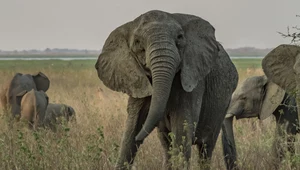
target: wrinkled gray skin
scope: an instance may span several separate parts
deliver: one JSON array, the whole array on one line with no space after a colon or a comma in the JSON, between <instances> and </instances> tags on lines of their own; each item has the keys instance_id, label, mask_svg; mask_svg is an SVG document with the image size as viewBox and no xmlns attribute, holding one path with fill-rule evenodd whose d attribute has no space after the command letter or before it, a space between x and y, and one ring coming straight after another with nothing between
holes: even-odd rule
<instances>
[{"instance_id":1,"label":"wrinkled gray skin","mask_svg":"<svg viewBox=\"0 0 300 170\"><path fill-rule=\"evenodd\" d=\"M35 130L39 127L44 127L44 120L47 107L49 99L45 92L43 91L37 91L33 89L28 92L26 91L19 93L16 97L17 104L20 105L21 111L21 118L20 116L21 121L25 121L28 122L29 128Z\"/></svg>"},{"instance_id":2,"label":"wrinkled gray skin","mask_svg":"<svg viewBox=\"0 0 300 170\"><path fill-rule=\"evenodd\" d=\"M261 120L265 119L273 114L276 118L276 138L274 142L273 148L277 158L281 161L284 156L284 150L281 145L282 145L282 139L286 139L288 143L288 150L293 154L295 153L295 149L294 145L295 137L296 133L298 132L296 127L298 124L297 120L298 118L295 98L288 95L285 91L275 84L271 82L269 82L266 76L255 76L248 78L243 82L242 82L239 88L233 93L231 102L227 112L227 114L222 127L222 140L224 156L227 169L238 169L236 162L236 151L233 130L232 126L233 116L237 119L257 117ZM279 113L283 112L283 114Z\"/></svg>"},{"instance_id":3,"label":"wrinkled gray skin","mask_svg":"<svg viewBox=\"0 0 300 170\"><path fill-rule=\"evenodd\" d=\"M117 169L126 169L124 163L132 164L139 146L155 127L158 127L158 136L164 149L164 166L170 168L169 159L172 156L168 154L171 138L167 135L171 132L175 135L174 148L183 145L184 160L189 161L191 154L191 145L196 144L199 150L200 160L204 160L209 162L229 104L231 96L237 85L238 75L235 67L224 49L216 40L213 26L208 22L196 16L183 14L172 14L161 11L150 11L117 28L110 34L105 43L101 53L95 66L99 77L107 87L113 90L128 93L129 97L127 109L128 114L125 131L123 135L119 157L117 163ZM187 169L190 163L187 163L179 169ZM178 155L177 150L173 155ZM185 136L185 142L181 139Z\"/></svg>"},{"instance_id":4,"label":"wrinkled gray skin","mask_svg":"<svg viewBox=\"0 0 300 170\"><path fill-rule=\"evenodd\" d=\"M291 45L283 44L275 48L270 52L266 55L262 61L262 67L265 74L268 78L268 79L276 84L286 91L289 94L295 97L296 97L296 99L298 110L298 117L300 117L300 61L300 46L295 45Z\"/></svg>"},{"instance_id":5,"label":"wrinkled gray skin","mask_svg":"<svg viewBox=\"0 0 300 170\"><path fill-rule=\"evenodd\" d=\"M47 108L46 113L45 119L44 121L46 126L51 127L49 128L56 132L56 125L63 123L61 119L63 118L67 121L69 121L76 120L75 115L75 110L70 106L63 104L59 104L49 103Z\"/></svg>"},{"instance_id":6,"label":"wrinkled gray skin","mask_svg":"<svg viewBox=\"0 0 300 170\"><path fill-rule=\"evenodd\" d=\"M38 73L34 75L26 74L16 73L14 77L8 82L6 84L0 93L1 103L2 107L6 110L10 110L13 116L13 117L21 115L20 114L20 105L17 104L16 99L16 95L24 91L29 91L32 89L37 90L37 91L41 90L45 92L47 91L50 85L50 81L49 81L48 77L41 72Z\"/></svg>"}]
</instances>

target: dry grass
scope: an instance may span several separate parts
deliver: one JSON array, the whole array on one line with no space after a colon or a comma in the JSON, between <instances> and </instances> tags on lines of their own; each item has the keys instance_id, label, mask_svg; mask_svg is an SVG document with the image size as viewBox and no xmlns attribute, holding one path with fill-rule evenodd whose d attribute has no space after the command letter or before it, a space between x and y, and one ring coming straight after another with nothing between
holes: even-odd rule
<instances>
[{"instance_id":1,"label":"dry grass","mask_svg":"<svg viewBox=\"0 0 300 170\"><path fill-rule=\"evenodd\" d=\"M118 153L119 146L126 117L127 96L120 93L113 92L105 87L99 80L92 64L84 63L79 65L74 62L66 62L60 65L58 61L52 62L48 61L41 64L32 65L26 68L24 64L18 64L7 62L6 67L0 67L0 88L5 80L13 76L15 72L30 73L41 71L47 75L51 81L51 86L47 93L51 102L55 102L64 103L73 106L77 113L77 123L63 126L59 132L55 134L51 132L43 130L36 132L32 132L15 124L13 129L9 128L6 117L2 116L0 120L0 169L108 169L113 169ZM273 164L271 148L273 140L275 126L274 120L271 118L263 124L263 129L258 126L257 119L235 121L234 127L238 156L238 164L244 169L273 169L272 164ZM162 161L162 149L154 131L145 141L139 150L135 163L138 169L161 169ZM225 169L221 144L220 135L213 154L212 165L212 169ZM242 68L238 68L240 76L240 81L252 75L259 75L263 74L262 69L252 68L246 69ZM196 147L193 147L192 164L192 169L197 169L197 159L198 159ZM287 158L282 165L282 169L289 169L290 162ZM299 148L298 141L295 147Z\"/></svg>"}]
</instances>

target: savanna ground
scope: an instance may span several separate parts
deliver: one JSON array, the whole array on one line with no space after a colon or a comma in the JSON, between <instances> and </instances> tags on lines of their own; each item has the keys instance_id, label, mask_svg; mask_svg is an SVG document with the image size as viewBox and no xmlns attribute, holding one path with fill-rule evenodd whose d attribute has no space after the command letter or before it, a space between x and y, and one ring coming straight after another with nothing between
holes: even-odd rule
<instances>
[{"instance_id":1,"label":"savanna ground","mask_svg":"<svg viewBox=\"0 0 300 170\"><path fill-rule=\"evenodd\" d=\"M50 60L48 61L0 61L0 89L6 80L12 77L16 72L27 73L33 73L40 71L46 74L49 78L51 82L50 88L47 92L50 102L59 103L64 103L73 106L76 111L77 124L62 125L60 132L55 133L45 130L33 132L17 124L11 129L8 124L7 117L2 114L0 121L0 169L93 169L112 169L117 159L119 147L126 118L127 95L108 90L100 81L94 68L95 60L69 61ZM258 119L247 119L234 121L234 127L238 158L238 163L242 169L273 169L272 149L271 148L274 137L275 123L273 118L268 118L260 127ZM154 131L144 142L137 154L135 164L138 169L161 169L162 162L163 158L162 149L156 135L156 131ZM260 63L262 59L234 59L233 61L237 68L240 76L239 82L250 76L263 74ZM212 169L225 169L220 134L217 144L213 153L212 164ZM193 146L191 169L198 169L197 164L197 148ZM287 158L282 164L281 169L289 169L290 162ZM299 155L299 143L297 139L296 146L296 151ZM296 156L293 160L299 163L300 158Z\"/></svg>"}]
</instances>

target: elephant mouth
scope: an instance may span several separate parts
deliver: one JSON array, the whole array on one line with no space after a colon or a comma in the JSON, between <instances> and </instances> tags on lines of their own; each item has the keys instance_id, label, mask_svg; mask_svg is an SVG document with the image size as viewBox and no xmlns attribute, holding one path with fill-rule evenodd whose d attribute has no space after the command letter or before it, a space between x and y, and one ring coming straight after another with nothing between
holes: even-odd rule
<instances>
[{"instance_id":1,"label":"elephant mouth","mask_svg":"<svg viewBox=\"0 0 300 170\"><path fill-rule=\"evenodd\" d=\"M147 77L151 85L152 85L152 77L147 75Z\"/></svg>"},{"instance_id":2,"label":"elephant mouth","mask_svg":"<svg viewBox=\"0 0 300 170\"><path fill-rule=\"evenodd\" d=\"M231 114L234 115L236 118L236 120L240 119L245 118L244 115L245 117L244 113L245 111L243 108L241 111L235 114Z\"/></svg>"},{"instance_id":3,"label":"elephant mouth","mask_svg":"<svg viewBox=\"0 0 300 170\"><path fill-rule=\"evenodd\" d=\"M241 110L243 111L241 112L237 115L235 116L237 120L240 119L247 118L251 118L258 117L258 114L254 114L251 112L245 110Z\"/></svg>"},{"instance_id":4,"label":"elephant mouth","mask_svg":"<svg viewBox=\"0 0 300 170\"><path fill-rule=\"evenodd\" d=\"M144 69L145 74L149 81L152 86L152 77L150 69L146 67L142 68Z\"/></svg>"}]
</instances>

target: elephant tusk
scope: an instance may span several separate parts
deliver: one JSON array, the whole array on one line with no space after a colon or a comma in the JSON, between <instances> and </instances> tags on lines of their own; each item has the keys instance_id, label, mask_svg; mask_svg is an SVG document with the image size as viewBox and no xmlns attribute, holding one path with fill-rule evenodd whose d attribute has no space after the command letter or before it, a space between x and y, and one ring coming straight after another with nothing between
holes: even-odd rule
<instances>
[{"instance_id":1,"label":"elephant tusk","mask_svg":"<svg viewBox=\"0 0 300 170\"><path fill-rule=\"evenodd\" d=\"M226 114L225 118L230 118L234 116L233 114Z\"/></svg>"}]
</instances>

